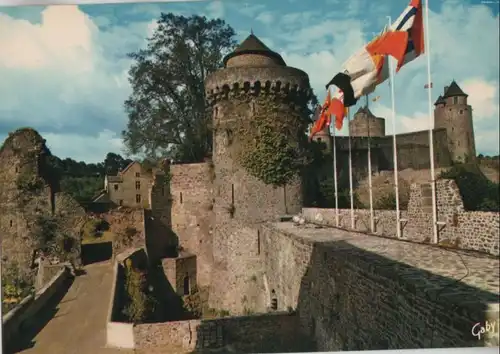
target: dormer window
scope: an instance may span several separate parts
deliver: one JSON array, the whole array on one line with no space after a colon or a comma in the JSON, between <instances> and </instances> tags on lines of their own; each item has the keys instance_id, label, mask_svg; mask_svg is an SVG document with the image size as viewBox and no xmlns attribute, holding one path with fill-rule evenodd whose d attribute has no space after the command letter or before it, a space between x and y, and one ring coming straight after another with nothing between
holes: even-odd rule
<instances>
[{"instance_id":1,"label":"dormer window","mask_svg":"<svg viewBox=\"0 0 500 354\"><path fill-rule=\"evenodd\" d=\"M458 97L453 97L453 104L458 104Z\"/></svg>"},{"instance_id":2,"label":"dormer window","mask_svg":"<svg viewBox=\"0 0 500 354\"><path fill-rule=\"evenodd\" d=\"M139 178L140 176L140 172L136 172L135 176Z\"/></svg>"}]
</instances>

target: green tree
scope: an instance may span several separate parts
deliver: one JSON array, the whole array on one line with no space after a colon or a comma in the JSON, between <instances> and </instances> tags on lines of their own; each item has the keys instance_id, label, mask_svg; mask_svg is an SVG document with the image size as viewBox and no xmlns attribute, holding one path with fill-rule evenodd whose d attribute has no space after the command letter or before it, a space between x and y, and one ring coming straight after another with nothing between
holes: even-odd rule
<instances>
[{"instance_id":1,"label":"green tree","mask_svg":"<svg viewBox=\"0 0 500 354\"><path fill-rule=\"evenodd\" d=\"M222 58L235 47L235 31L221 19L209 20L205 17L197 16L186 17L162 13L153 34L149 39L147 48L129 55L135 61L129 72L129 78L133 91L125 104L129 119L127 129L123 131L124 142L131 154L142 154L152 159L160 155L182 162L195 162L202 161L212 149L211 119L205 99L204 81L208 74L222 67Z\"/></svg>"}]
</instances>

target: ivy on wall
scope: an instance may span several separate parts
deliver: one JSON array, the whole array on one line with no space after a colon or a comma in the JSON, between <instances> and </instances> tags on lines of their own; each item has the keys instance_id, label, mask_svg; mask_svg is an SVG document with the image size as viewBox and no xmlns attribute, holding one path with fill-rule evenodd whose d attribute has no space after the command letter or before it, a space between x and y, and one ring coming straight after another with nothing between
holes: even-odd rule
<instances>
[{"instance_id":1,"label":"ivy on wall","mask_svg":"<svg viewBox=\"0 0 500 354\"><path fill-rule=\"evenodd\" d=\"M279 186L285 185L294 179L307 162L307 156L305 147L306 139L305 132L307 123L302 113L298 110L292 111L288 109L284 110L281 102L275 100L263 98L256 98L255 105L256 109L251 119L239 119L233 132L237 137L238 145L235 149L236 161L251 175L270 185Z\"/></svg>"}]
</instances>

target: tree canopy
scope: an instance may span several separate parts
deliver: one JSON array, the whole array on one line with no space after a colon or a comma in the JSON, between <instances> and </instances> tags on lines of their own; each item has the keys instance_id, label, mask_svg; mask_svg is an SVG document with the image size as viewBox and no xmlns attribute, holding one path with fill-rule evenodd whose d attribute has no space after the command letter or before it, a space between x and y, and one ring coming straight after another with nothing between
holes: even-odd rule
<instances>
[{"instance_id":1,"label":"tree canopy","mask_svg":"<svg viewBox=\"0 0 500 354\"><path fill-rule=\"evenodd\" d=\"M153 34L148 40L147 48L128 55L135 61L129 71L129 78L132 88L132 93L125 103L128 120L127 128L123 132L124 141L131 155L141 154L154 159L161 155L180 162L198 162L208 155L212 150L211 116L206 105L204 83L207 75L221 68L224 56L234 49L236 43L234 39L235 31L221 19L209 19L196 15L188 17L162 13Z\"/></svg>"}]
</instances>

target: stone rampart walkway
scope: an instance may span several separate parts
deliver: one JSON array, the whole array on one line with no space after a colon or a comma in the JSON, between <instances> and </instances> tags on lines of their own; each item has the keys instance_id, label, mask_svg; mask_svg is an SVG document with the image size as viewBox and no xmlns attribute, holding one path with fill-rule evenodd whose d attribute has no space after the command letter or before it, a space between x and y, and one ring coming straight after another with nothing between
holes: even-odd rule
<instances>
[{"instance_id":1,"label":"stone rampart walkway","mask_svg":"<svg viewBox=\"0 0 500 354\"><path fill-rule=\"evenodd\" d=\"M22 338L18 346L8 354L16 353L31 354L133 354L134 350L121 350L104 348L106 337L106 322L112 282L112 265L110 261L102 263L94 264L85 267L86 274L76 277L70 288L59 303L47 307L37 320L39 322L34 326L39 332L33 337L33 333L27 333L26 338Z\"/></svg>"}]
</instances>

